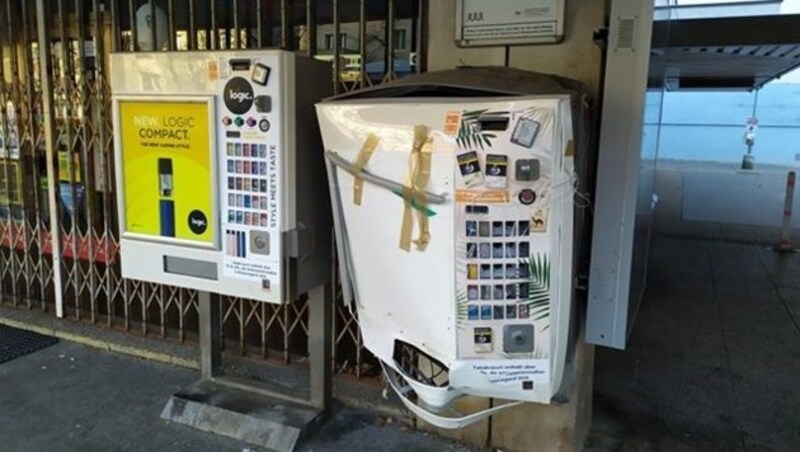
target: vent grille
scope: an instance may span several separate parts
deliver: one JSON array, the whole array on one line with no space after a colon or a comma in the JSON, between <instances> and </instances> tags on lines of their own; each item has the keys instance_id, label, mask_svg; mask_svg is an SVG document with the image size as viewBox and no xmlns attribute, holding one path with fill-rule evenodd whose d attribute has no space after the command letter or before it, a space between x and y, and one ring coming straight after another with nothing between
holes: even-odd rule
<instances>
[{"instance_id":1,"label":"vent grille","mask_svg":"<svg viewBox=\"0 0 800 452\"><path fill-rule=\"evenodd\" d=\"M624 18L620 17L617 22L618 30L616 45L616 50L629 51L634 51L635 38L636 18L632 17Z\"/></svg>"}]
</instances>

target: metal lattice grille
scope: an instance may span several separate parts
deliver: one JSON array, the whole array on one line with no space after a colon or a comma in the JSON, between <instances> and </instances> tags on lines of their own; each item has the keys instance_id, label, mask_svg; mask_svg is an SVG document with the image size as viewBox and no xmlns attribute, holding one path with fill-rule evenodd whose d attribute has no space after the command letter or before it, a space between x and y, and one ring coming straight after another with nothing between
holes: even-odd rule
<instances>
[{"instance_id":1,"label":"metal lattice grille","mask_svg":"<svg viewBox=\"0 0 800 452\"><path fill-rule=\"evenodd\" d=\"M194 291L121 278L119 259L119 230L114 184L113 137L108 69L109 52L279 48L301 52L332 63L334 90L341 93L392 80L408 73L422 71L426 1L250 0L0 0L0 97L2 140L0 151L0 275L3 303L57 313L62 306L65 317L161 338L194 341L198 326L198 294ZM222 341L230 351L251 357L280 358L286 362L307 356L308 304L304 298L282 307L239 298L222 297ZM336 370L360 375L369 365L354 315L338 301L333 319Z\"/></svg>"}]
</instances>

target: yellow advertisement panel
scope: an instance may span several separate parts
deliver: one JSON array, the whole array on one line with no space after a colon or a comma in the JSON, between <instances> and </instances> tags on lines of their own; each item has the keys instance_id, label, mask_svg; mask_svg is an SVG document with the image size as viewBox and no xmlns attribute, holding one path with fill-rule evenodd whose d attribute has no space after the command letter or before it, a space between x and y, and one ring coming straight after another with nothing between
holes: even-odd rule
<instances>
[{"instance_id":1,"label":"yellow advertisement panel","mask_svg":"<svg viewBox=\"0 0 800 452\"><path fill-rule=\"evenodd\" d=\"M213 164L209 147L213 145L209 127L209 102L182 100L178 101L120 100L119 114L121 145L121 161L124 190L126 232L161 238L172 238L212 244L214 240L213 219Z\"/></svg>"}]
</instances>

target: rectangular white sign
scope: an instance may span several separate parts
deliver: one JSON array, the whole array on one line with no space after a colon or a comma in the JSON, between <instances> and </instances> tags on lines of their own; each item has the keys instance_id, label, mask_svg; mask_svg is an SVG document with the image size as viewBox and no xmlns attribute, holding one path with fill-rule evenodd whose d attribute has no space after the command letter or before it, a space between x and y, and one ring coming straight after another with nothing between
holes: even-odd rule
<instances>
[{"instance_id":1,"label":"rectangular white sign","mask_svg":"<svg viewBox=\"0 0 800 452\"><path fill-rule=\"evenodd\" d=\"M487 46L559 42L563 37L565 0L505 0L500 2L488 0L458 0L456 10L456 42L461 46Z\"/></svg>"}]
</instances>

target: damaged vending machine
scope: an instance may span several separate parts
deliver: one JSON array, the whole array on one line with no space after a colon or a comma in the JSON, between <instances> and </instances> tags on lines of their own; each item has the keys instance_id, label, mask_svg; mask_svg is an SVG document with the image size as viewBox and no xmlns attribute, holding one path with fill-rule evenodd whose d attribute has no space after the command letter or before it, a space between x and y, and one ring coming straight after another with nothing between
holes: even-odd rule
<instances>
[{"instance_id":1,"label":"damaged vending machine","mask_svg":"<svg viewBox=\"0 0 800 452\"><path fill-rule=\"evenodd\" d=\"M576 149L583 147L583 98L577 82L504 68L475 68L425 74L319 103L317 109L327 159L344 297L356 308L365 346L379 358L388 381L411 411L430 423L444 428L459 428L521 402L551 403L561 389L570 349L576 251L575 242ZM461 395L489 396L513 402L468 416L446 416L445 410Z\"/></svg>"}]
</instances>

